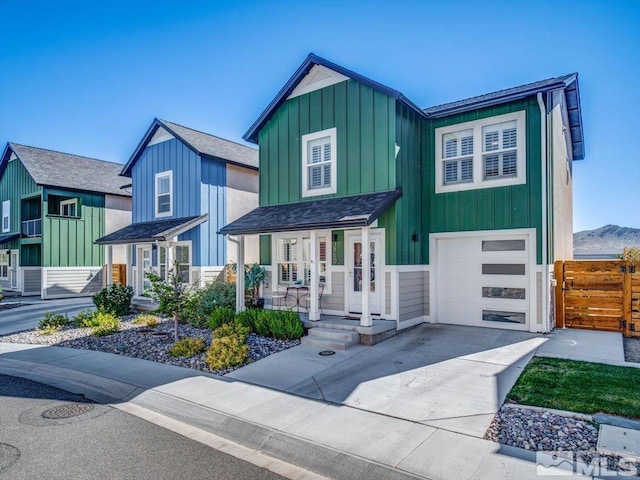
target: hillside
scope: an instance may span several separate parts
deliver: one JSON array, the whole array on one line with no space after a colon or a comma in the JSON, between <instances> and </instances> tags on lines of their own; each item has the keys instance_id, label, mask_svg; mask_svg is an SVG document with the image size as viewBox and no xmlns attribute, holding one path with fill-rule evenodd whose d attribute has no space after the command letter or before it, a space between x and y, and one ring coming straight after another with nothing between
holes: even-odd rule
<instances>
[{"instance_id":1,"label":"hillside","mask_svg":"<svg viewBox=\"0 0 640 480\"><path fill-rule=\"evenodd\" d=\"M599 253L621 253L624 247L633 246L640 246L640 229L626 227L622 227L615 225L607 225L593 230L588 230L574 233L574 252L578 253L582 252Z\"/></svg>"}]
</instances>

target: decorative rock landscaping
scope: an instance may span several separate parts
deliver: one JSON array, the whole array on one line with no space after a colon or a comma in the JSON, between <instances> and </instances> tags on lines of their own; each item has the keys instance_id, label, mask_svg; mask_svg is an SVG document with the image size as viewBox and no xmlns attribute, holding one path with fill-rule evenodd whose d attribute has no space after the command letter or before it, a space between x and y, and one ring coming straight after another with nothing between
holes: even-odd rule
<instances>
[{"instance_id":1,"label":"decorative rock landscaping","mask_svg":"<svg viewBox=\"0 0 640 480\"><path fill-rule=\"evenodd\" d=\"M114 334L101 337L92 336L90 328L64 327L58 332L51 335L42 335L34 330L21 332L6 336L0 336L0 342L48 345L99 351L149 360L221 375L228 373L240 367L212 371L204 360L205 353L190 357L173 357L167 352L174 343L173 339L174 325L172 320L163 319L153 328L133 323L134 316L126 316L121 323L121 331ZM251 334L248 340L250 360L254 361L300 344L300 340L279 340ZM209 346L212 340L212 333L210 329L202 329L179 323L178 332L180 338L191 337L202 337Z\"/></svg>"}]
</instances>

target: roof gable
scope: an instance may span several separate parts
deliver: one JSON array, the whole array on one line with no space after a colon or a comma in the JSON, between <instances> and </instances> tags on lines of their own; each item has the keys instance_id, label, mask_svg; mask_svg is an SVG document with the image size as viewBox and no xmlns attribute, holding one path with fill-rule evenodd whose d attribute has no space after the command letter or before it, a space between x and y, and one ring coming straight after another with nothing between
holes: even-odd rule
<instances>
[{"instance_id":1,"label":"roof gable","mask_svg":"<svg viewBox=\"0 0 640 480\"><path fill-rule=\"evenodd\" d=\"M132 167L139 158L146 147L155 143L175 137L198 155L217 158L229 163L256 170L258 169L258 153L256 149L212 135L177 124L156 118L154 120L122 171L122 175L130 177Z\"/></svg>"},{"instance_id":2,"label":"roof gable","mask_svg":"<svg viewBox=\"0 0 640 480\"><path fill-rule=\"evenodd\" d=\"M121 164L34 147L12 143L8 143L5 149L0 166L0 175L2 175L12 153L17 157L37 185L125 196L131 195L120 187L127 182L118 174L122 168Z\"/></svg>"},{"instance_id":3,"label":"roof gable","mask_svg":"<svg viewBox=\"0 0 640 480\"><path fill-rule=\"evenodd\" d=\"M324 67L323 72L329 71L351 80L352 79L383 93L407 105L421 116L425 117L424 112L400 92L322 58L311 53L300 66L245 134L243 137L247 141L258 144L258 133L280 106L289 98L299 92L314 74L312 69L317 66Z\"/></svg>"}]
</instances>

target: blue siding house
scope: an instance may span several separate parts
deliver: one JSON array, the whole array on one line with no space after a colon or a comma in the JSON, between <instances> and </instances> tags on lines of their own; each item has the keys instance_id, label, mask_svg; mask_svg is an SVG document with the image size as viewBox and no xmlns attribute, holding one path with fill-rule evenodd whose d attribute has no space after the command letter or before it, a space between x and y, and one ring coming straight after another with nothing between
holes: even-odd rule
<instances>
[{"instance_id":1,"label":"blue siding house","mask_svg":"<svg viewBox=\"0 0 640 480\"><path fill-rule=\"evenodd\" d=\"M217 233L227 222L237 218L258 206L258 153L255 149L167 121L155 119L120 174L131 178L132 198L132 225L99 239L97 243L110 246L120 244L127 244L127 281L140 296L148 285L144 273L153 270L165 279L172 266L177 265L178 273L185 283L200 284L213 279L223 268L225 264L236 260L236 243ZM257 262L257 238L254 250Z\"/></svg>"}]
</instances>

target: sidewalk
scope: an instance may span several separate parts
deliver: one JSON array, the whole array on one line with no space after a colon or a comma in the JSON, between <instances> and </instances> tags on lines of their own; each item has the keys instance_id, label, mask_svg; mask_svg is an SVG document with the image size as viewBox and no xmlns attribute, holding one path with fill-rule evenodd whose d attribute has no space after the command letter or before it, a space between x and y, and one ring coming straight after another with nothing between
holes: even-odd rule
<instances>
[{"instance_id":1,"label":"sidewalk","mask_svg":"<svg viewBox=\"0 0 640 480\"><path fill-rule=\"evenodd\" d=\"M535 454L454 432L355 408L297 396L267 388L177 367L105 353L56 347L42 347L2 343L0 347L0 373L28 378L88 396L94 400L132 411L144 409L183 423L186 430L196 428L235 442L263 455L276 458L332 478L345 479L405 479L414 478L447 479L510 478L519 479L536 478Z\"/></svg>"}]
</instances>

